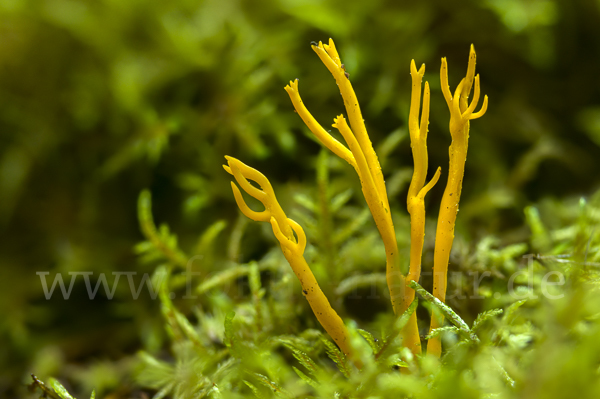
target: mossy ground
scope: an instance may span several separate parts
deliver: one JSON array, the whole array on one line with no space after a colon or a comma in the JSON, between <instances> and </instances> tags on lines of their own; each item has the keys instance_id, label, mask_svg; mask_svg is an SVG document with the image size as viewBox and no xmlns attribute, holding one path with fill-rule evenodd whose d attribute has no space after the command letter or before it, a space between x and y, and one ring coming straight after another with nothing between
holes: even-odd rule
<instances>
[{"instance_id":1,"label":"mossy ground","mask_svg":"<svg viewBox=\"0 0 600 399\"><path fill-rule=\"evenodd\" d=\"M13 0L0 3L0 259L0 397L38 397L42 391L28 392L32 372L50 388L55 377L77 397L143 398L158 394L184 398L206 396L379 397L597 397L600 360L598 273L600 258L600 186L599 84L600 12L597 3L548 1L464 2L457 6L441 0L419 2L265 1L261 7L249 1L94 2ZM344 109L335 84L309 47L309 42L334 38L363 108L368 129L383 168L404 265L408 265L409 231L405 197L413 167L406 127L410 95L409 60L425 63L433 94L429 132L430 170L448 165L448 112L439 89L439 59L447 56L452 87L463 77L470 43L476 44L482 89L491 99L488 114L473 124L451 265L448 306L467 324L449 324L443 335L447 355L440 361L406 358L393 336L399 325L393 319L384 279L384 250L352 170L312 142L282 87L293 78L302 80L303 98L323 125ZM309 240L306 257L323 289L348 325L365 367L359 372L343 360L317 324L268 227L239 217L222 164L224 154L234 155L268 175L285 210L304 227ZM122 273L111 300L102 289L90 300L83 275L79 273L68 301L57 294L46 300L38 272L48 272L48 282L62 272L68 289L71 272L88 273L93 286L102 272L110 285ZM430 292L433 240L442 183L427 198L428 219L421 285ZM138 287L144 274L164 283L154 299L145 287L134 300L128 278ZM431 305L420 296L417 311L424 336ZM190 258L193 275L188 291L186 269Z\"/></svg>"}]
</instances>

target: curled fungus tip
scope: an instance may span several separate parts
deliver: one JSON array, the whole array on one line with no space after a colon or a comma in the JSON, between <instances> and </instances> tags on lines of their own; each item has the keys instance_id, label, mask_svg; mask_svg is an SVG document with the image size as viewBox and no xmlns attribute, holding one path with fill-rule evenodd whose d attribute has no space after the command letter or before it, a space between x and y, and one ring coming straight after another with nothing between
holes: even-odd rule
<instances>
[{"instance_id":1,"label":"curled fungus tip","mask_svg":"<svg viewBox=\"0 0 600 399\"><path fill-rule=\"evenodd\" d=\"M486 95L485 94L484 99L481 109L478 112L471 114L470 118L471 120L476 119L481 117L486 113L488 106L488 96Z\"/></svg>"}]
</instances>

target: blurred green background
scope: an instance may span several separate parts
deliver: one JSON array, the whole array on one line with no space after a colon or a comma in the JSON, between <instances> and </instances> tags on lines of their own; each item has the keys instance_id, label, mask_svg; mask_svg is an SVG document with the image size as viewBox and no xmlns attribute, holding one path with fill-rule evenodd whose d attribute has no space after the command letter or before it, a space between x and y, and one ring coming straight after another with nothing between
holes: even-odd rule
<instances>
[{"instance_id":1,"label":"blurred green background","mask_svg":"<svg viewBox=\"0 0 600 399\"><path fill-rule=\"evenodd\" d=\"M37 272L74 272L153 271L138 261L132 247L141 240L136 211L137 196L143 188L151 189L156 222L168 222L183 246L192 246L206 227L221 219L227 221L224 237L232 231L238 213L222 163L224 154L235 156L266 174L277 189L285 193L315 184L314 164L321 147L312 140L283 89L289 80L300 78L300 93L315 117L327 128L344 109L335 82L309 46L311 41L334 39L358 97L375 148L393 131L402 139L382 167L397 189L390 201L398 212L403 212L412 162L406 130L410 94L409 60L427 64L426 77L433 89L429 131L430 173L440 164L446 173L449 114L439 88L440 57L447 56L452 89L465 74L470 43L475 44L483 94L490 96L487 115L473 122L458 232L474 242L490 234L504 236L507 243L525 238L523 207L535 202L590 194L600 186L600 1L516 0L428 1L177 0L158 2L135 0L2 0L0 6L0 396L12 397L27 380L27 373L68 374L87 382L97 372L113 390L128 383L118 367L127 368L127 357L142 347L160 347L145 332L161 324L159 305L147 298L132 302L127 286L118 287L115 300L88 300L83 284L76 284L71 299L45 299ZM428 197L430 215L436 215L444 184L437 186ZM257 242L248 242L240 261L248 261L262 251ZM214 253L226 256L224 238ZM283 193L284 208L294 206Z\"/></svg>"}]
</instances>

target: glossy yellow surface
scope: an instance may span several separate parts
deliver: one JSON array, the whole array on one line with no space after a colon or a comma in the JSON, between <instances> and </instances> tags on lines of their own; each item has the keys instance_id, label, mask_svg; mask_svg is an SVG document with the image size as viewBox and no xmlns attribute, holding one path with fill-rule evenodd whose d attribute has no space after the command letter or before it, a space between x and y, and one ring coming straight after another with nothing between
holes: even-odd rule
<instances>
[{"instance_id":1,"label":"glossy yellow surface","mask_svg":"<svg viewBox=\"0 0 600 399\"><path fill-rule=\"evenodd\" d=\"M343 116L338 116L334 121L334 126L340 131L348 146L348 148L334 138L314 119L301 100L298 90L298 80L290 82L285 88L289 95L296 110L307 126L319 140L324 145L334 153L349 163L356 171L360 179L363 193L384 243L386 254L386 277L395 314L401 314L409 305L404 294L405 280L399 268L399 262L396 237L390 211L384 179L378 159L368 135L357 98L352 86L348 75L341 61L334 43L330 38L329 44L320 43L312 47L324 64L332 74L336 81L341 93L348 116L349 124Z\"/></svg>"},{"instance_id":2,"label":"glossy yellow surface","mask_svg":"<svg viewBox=\"0 0 600 399\"><path fill-rule=\"evenodd\" d=\"M430 95L428 82L425 82L421 119L419 124L419 111L421 104L421 85L425 70L424 63L418 71L412 59L410 67L412 82L411 103L409 115L409 129L414 165L414 170L407 198L407 208L410 215L411 225L411 237L410 266L406 281L405 293L408 304L414 300L415 291L407 285L413 280L418 282L421 274L421 262L425 231L425 210L424 197L439 179L442 168L438 168L432 180L425 186L425 182L428 168L427 138L429 119ZM421 345L417 323L416 312L414 312L411 317L403 332L404 345L415 354L421 354Z\"/></svg>"},{"instance_id":3,"label":"glossy yellow surface","mask_svg":"<svg viewBox=\"0 0 600 399\"><path fill-rule=\"evenodd\" d=\"M476 53L473 46L471 46L468 67L466 77L463 78L452 96L448 83L448 71L446 59L442 58L441 74L441 87L451 115L449 127L452 140L449 150L449 173L448 180L441 204L436 234L434 261L434 272L433 295L444 303L447 287L447 275L450 252L453 244L455 222L457 216L468 146L469 130L470 126L469 121L483 116L487 110L488 98L485 96L481 110L475 113L474 112L480 97L480 88L479 75L475 76ZM440 337L429 339L427 352L439 358L441 354L441 344ZM431 322L430 331L443 325L443 319L438 315L433 314ZM474 89L473 100L468 105L468 97L474 83Z\"/></svg>"},{"instance_id":4,"label":"glossy yellow surface","mask_svg":"<svg viewBox=\"0 0 600 399\"><path fill-rule=\"evenodd\" d=\"M271 185L267 178L257 170L246 165L233 157L226 156L228 164L223 167L228 173L232 174L237 182L247 193L261 202L265 207L264 211L258 212L251 210L245 202L239 189L235 183L231 182L232 188L236 202L243 214L252 220L270 223L284 255L301 284L303 293L319 322L336 343L345 355L352 359L352 353L347 328L322 291L303 255L306 245L306 236L301 226L293 220L288 218L279 204ZM253 180L261 187L260 189L252 185L248 180ZM354 362L359 366L358 360Z\"/></svg>"}]
</instances>

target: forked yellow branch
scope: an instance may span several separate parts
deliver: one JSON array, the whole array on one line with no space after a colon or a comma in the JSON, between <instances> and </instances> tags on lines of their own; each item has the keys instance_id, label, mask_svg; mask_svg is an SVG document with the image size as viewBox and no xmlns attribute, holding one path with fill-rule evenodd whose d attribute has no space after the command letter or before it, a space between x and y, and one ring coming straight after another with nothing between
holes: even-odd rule
<instances>
[{"instance_id":1,"label":"forked yellow branch","mask_svg":"<svg viewBox=\"0 0 600 399\"><path fill-rule=\"evenodd\" d=\"M452 141L449 151L450 160L448 180L441 204L436 233L434 260L434 272L433 295L444 303L447 287L447 275L449 259L454 237L454 230L461 192L468 146L469 130L470 126L469 121L483 116L487 109L488 99L485 95L481 110L474 113L480 94L480 86L479 75L475 76L476 53L472 44L470 51L468 67L466 77L461 81L452 97L448 82L448 71L446 59L442 57L441 76L442 91L451 114L449 126ZM427 350L428 354L441 357L441 340L437 337L429 340ZM432 315L430 331L442 326L443 318L438 315ZM471 90L474 83L474 93L472 103L468 105L468 96Z\"/></svg>"},{"instance_id":2,"label":"forked yellow branch","mask_svg":"<svg viewBox=\"0 0 600 399\"><path fill-rule=\"evenodd\" d=\"M379 162L367 132L361 110L355 93L352 86L348 75L338 53L333 40L329 38L329 44L324 45L321 41L316 45L312 45L312 48L331 73L336 81L341 93L351 127L364 154L371 174L376 185L379 194L383 201L386 208L389 209L389 205L383 176Z\"/></svg>"},{"instance_id":3,"label":"forked yellow branch","mask_svg":"<svg viewBox=\"0 0 600 399\"><path fill-rule=\"evenodd\" d=\"M270 222L275 236L279 242L283 253L301 284L303 293L319 322L336 343L345 355L352 359L352 352L348 332L342 320L333 308L319 286L303 255L306 245L306 236L301 226L293 220L288 218L279 204L269 181L263 174L232 157L226 156L229 165L224 165L224 169L233 176L238 183L248 194L257 199L265 206L265 210L260 212L252 211L245 202L240 191L235 183L231 183L236 202L243 214L255 221ZM260 189L252 185L248 180L252 180L259 184ZM360 360L354 359L355 364L360 367Z\"/></svg>"},{"instance_id":4,"label":"forked yellow branch","mask_svg":"<svg viewBox=\"0 0 600 399\"><path fill-rule=\"evenodd\" d=\"M343 159L356 169L357 167L355 159L351 151L327 132L314 118L304 105L298 90L298 78L294 81L290 81L289 85L284 88L288 93L296 110L306 125L322 144L339 157Z\"/></svg>"},{"instance_id":5,"label":"forked yellow branch","mask_svg":"<svg viewBox=\"0 0 600 399\"><path fill-rule=\"evenodd\" d=\"M324 64L332 74L336 81L340 90L349 119L350 126L343 116L336 117L334 127L338 128L349 147L344 146L323 129L314 119L304 105L298 92L298 80L292 82L284 88L288 93L297 112L309 128L321 142L334 153L354 167L360 179L363 193L383 240L386 252L386 274L394 311L397 315L403 313L408 307L404 293L405 284L404 277L400 271L396 237L391 216L384 180L380 165L367 132L357 98L344 66L341 61L332 39L325 45L320 42L312 47Z\"/></svg>"},{"instance_id":6,"label":"forked yellow branch","mask_svg":"<svg viewBox=\"0 0 600 399\"><path fill-rule=\"evenodd\" d=\"M408 303L415 299L415 291L407 285L413 280L418 282L421 272L421 262L425 231L425 209L424 198L426 194L435 184L438 180L442 169L438 168L433 178L428 184L424 186L428 168L427 138L429 119L430 96L429 85L425 82L420 124L419 120L419 111L421 103L421 85L425 70L424 63L418 71L413 59L410 66L412 81L411 103L409 115L409 129L414 165L414 170L407 198L407 207L411 220L411 239L410 266L406 281L406 294ZM415 354L421 354L421 345L415 312L411 316L411 322L407 324L403 332L404 344Z\"/></svg>"}]
</instances>

